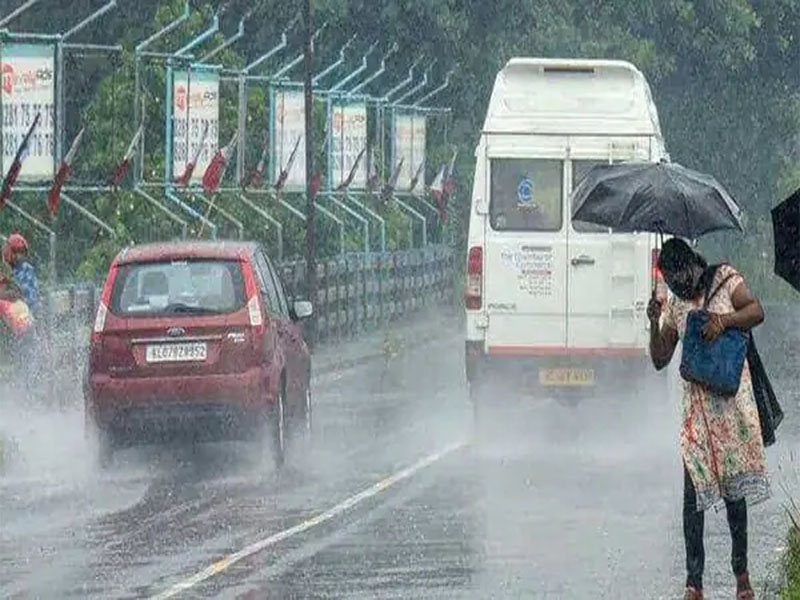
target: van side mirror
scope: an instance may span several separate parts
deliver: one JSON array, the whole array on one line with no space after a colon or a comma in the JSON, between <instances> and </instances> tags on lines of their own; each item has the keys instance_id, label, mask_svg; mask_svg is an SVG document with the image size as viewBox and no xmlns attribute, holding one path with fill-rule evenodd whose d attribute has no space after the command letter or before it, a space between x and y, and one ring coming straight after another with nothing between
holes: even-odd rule
<instances>
[{"instance_id":1,"label":"van side mirror","mask_svg":"<svg viewBox=\"0 0 800 600\"><path fill-rule=\"evenodd\" d=\"M311 302L307 301L296 301L293 303L291 316L294 320L298 321L306 319L312 316L313 312L313 306Z\"/></svg>"}]
</instances>

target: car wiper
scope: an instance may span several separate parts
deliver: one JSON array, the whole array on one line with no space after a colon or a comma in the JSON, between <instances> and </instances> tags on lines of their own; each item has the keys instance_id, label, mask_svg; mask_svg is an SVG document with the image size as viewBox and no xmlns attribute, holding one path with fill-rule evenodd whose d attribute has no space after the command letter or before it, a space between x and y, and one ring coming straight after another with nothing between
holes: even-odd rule
<instances>
[{"instance_id":1,"label":"car wiper","mask_svg":"<svg viewBox=\"0 0 800 600\"><path fill-rule=\"evenodd\" d=\"M188 305L183 303L174 303L167 306L164 310L165 313L173 313L180 314L178 313L191 314L220 314L222 311L215 309Z\"/></svg>"}]
</instances>

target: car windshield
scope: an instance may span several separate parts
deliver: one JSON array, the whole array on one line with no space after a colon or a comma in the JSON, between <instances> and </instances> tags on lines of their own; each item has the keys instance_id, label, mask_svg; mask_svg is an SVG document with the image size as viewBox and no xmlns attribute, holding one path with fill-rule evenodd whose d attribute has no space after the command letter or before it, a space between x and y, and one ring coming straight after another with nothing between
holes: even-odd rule
<instances>
[{"instance_id":1,"label":"car windshield","mask_svg":"<svg viewBox=\"0 0 800 600\"><path fill-rule=\"evenodd\" d=\"M125 265L121 269L115 282L110 309L115 314L133 316L147 316L171 314L223 314L238 311L244 306L245 298L243 279L240 264L235 261L176 261Z\"/></svg>"}]
</instances>

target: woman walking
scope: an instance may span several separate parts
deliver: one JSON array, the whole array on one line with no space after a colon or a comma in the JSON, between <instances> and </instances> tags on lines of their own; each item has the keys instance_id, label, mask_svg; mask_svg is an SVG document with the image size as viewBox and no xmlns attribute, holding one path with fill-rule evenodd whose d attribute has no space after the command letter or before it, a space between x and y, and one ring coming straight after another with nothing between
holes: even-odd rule
<instances>
[{"instance_id":1,"label":"woman walking","mask_svg":"<svg viewBox=\"0 0 800 600\"><path fill-rule=\"evenodd\" d=\"M731 564L737 585L736 600L751 600L755 598L748 576L747 553L747 507L771 496L758 411L754 400L750 372L745 361L738 392L732 397L717 396L704 386L684 380L680 442L684 471L683 521L687 572L685 600L703 600L704 543L703 542L704 514L707 509L724 501L732 542ZM664 243L659 260L659 267L672 294L664 305L654 298L648 308L651 358L656 369L661 370L670 363L678 342L685 335L688 312L705 307L712 315L702 332L706 341L714 341L729 327L747 331L763 322L764 314L760 304L747 287L742 276L728 264L709 270L706 261L681 239L671 239Z\"/></svg>"}]
</instances>

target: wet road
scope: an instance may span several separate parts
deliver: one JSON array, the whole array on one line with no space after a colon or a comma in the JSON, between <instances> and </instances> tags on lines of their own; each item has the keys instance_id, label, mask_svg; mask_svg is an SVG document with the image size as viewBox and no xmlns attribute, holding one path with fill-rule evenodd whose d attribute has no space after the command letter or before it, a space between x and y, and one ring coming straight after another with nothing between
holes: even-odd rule
<instances>
[{"instance_id":1,"label":"wet road","mask_svg":"<svg viewBox=\"0 0 800 600\"><path fill-rule=\"evenodd\" d=\"M0 480L0 596L12 598L398 598L680 598L683 554L680 524L681 473L676 444L677 404L651 391L598 395L571 406L558 401L497 392L508 401L505 409L491 412L489 433L476 439L461 377L463 344L457 328L450 327L439 340L395 359L387 373L376 363L321 377L315 383L315 434L311 444L298 440L282 473L242 445L224 444L123 452L108 473L93 472L82 439L81 413L4 415L4 426L12 426L20 439L22 464ZM800 491L792 454L800 438L795 397L783 398L788 415L779 445L768 451L776 497L751 511L751 571L759 583L776 567L785 529L783 486ZM724 513L707 517L707 589L709 598L733 598ZM773 337L765 354L778 385L794 385L797 341Z\"/></svg>"}]
</instances>

